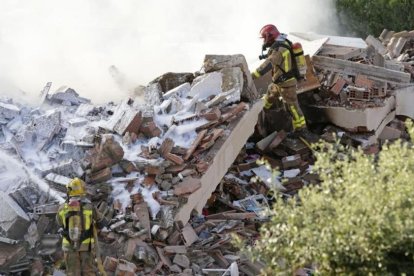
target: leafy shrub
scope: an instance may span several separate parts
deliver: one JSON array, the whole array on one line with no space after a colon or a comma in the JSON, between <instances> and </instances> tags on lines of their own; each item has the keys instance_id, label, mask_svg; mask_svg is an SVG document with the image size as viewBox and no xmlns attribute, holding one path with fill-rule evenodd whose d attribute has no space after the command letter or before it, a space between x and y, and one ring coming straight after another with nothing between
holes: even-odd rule
<instances>
[{"instance_id":1,"label":"leafy shrub","mask_svg":"<svg viewBox=\"0 0 414 276\"><path fill-rule=\"evenodd\" d=\"M296 269L311 266L319 273L324 274L367 275L372 274L414 274L414 146L406 142L398 141L391 144L386 144L377 157L364 155L361 150L350 150L338 144L324 144L325 151L318 151L315 169L320 175L322 182L319 186L308 186L299 192L299 199L279 200L274 204L270 221L261 228L261 239L247 250L254 258L265 262L267 266L263 274L271 275L292 274ZM412 140L414 137L414 128L410 123L409 130Z\"/></svg>"},{"instance_id":2,"label":"leafy shrub","mask_svg":"<svg viewBox=\"0 0 414 276\"><path fill-rule=\"evenodd\" d=\"M413 13L414 0L335 0L337 10L341 23L346 30L360 36L365 37L370 34L378 37L384 28L397 31L408 30L414 29L414 11Z\"/></svg>"}]
</instances>

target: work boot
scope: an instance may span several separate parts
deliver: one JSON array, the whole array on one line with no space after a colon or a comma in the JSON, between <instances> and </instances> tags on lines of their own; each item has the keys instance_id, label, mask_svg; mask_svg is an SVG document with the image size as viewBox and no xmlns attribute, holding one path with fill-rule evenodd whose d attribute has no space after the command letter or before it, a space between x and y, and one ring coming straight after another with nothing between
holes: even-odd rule
<instances>
[{"instance_id":1,"label":"work boot","mask_svg":"<svg viewBox=\"0 0 414 276\"><path fill-rule=\"evenodd\" d=\"M291 136L298 139L301 138L305 139L310 144L318 142L320 138L319 136L311 132L306 128L306 127L295 130L291 135L293 135Z\"/></svg>"}]
</instances>

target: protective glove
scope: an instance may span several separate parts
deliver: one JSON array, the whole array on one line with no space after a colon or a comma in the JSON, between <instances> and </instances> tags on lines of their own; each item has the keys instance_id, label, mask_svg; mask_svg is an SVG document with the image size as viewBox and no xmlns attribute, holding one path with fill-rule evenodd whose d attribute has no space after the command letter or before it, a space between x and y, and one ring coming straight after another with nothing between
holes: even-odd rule
<instances>
[{"instance_id":1,"label":"protective glove","mask_svg":"<svg viewBox=\"0 0 414 276\"><path fill-rule=\"evenodd\" d=\"M256 79L260 77L260 73L258 72L257 71L257 70L251 73L251 75L252 79Z\"/></svg>"},{"instance_id":2,"label":"protective glove","mask_svg":"<svg viewBox=\"0 0 414 276\"><path fill-rule=\"evenodd\" d=\"M266 109L270 109L272 107L273 103L272 103L274 99L274 97L272 97L272 95L265 94L263 97L264 101L264 108Z\"/></svg>"}]
</instances>

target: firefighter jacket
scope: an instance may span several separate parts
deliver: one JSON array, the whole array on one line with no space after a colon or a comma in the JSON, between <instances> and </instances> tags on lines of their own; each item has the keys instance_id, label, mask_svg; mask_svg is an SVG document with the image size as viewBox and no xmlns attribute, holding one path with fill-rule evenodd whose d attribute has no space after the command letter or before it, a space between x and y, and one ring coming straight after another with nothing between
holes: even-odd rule
<instances>
[{"instance_id":1,"label":"firefighter jacket","mask_svg":"<svg viewBox=\"0 0 414 276\"><path fill-rule=\"evenodd\" d=\"M282 87L289 87L296 86L297 82L296 78L293 76L286 75L286 73L291 72L293 68L291 53L287 48L283 47L274 47L272 46L269 50L266 60L261 64L253 74L257 78L266 74L267 72L272 71L272 82ZM277 43L283 43L282 41ZM285 79L284 76L288 76Z\"/></svg>"},{"instance_id":2,"label":"firefighter jacket","mask_svg":"<svg viewBox=\"0 0 414 276\"><path fill-rule=\"evenodd\" d=\"M57 223L63 230L62 249L65 251L89 251L93 248L95 241L93 237L93 228L96 224L102 223L103 217L92 204L88 199L82 198L71 198L59 207L56 217ZM76 238L72 237L76 236Z\"/></svg>"}]
</instances>

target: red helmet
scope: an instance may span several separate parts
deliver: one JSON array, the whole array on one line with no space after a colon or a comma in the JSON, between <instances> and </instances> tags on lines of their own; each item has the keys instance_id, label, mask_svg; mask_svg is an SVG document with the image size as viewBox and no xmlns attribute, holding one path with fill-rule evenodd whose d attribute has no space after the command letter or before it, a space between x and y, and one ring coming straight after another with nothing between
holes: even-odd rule
<instances>
[{"instance_id":1,"label":"red helmet","mask_svg":"<svg viewBox=\"0 0 414 276\"><path fill-rule=\"evenodd\" d=\"M276 40L280 33L276 27L277 26L275 26L271 24L268 24L264 26L260 31L261 38L265 39L264 40L264 44L268 44L274 42L272 41Z\"/></svg>"}]
</instances>

